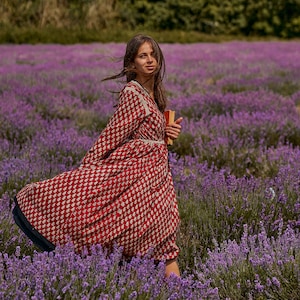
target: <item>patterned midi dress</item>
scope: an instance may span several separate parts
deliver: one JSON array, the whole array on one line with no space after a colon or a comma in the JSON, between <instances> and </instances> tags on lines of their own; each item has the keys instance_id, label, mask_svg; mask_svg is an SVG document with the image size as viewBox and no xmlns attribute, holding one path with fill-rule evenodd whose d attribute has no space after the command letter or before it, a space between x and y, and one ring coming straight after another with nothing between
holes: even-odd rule
<instances>
[{"instance_id":1,"label":"patterned midi dress","mask_svg":"<svg viewBox=\"0 0 300 300\"><path fill-rule=\"evenodd\" d=\"M85 247L89 247L94 244L100 244L106 247L111 247L115 244L122 246L124 256L131 257L138 254L144 255L150 251L156 260L173 259L177 257L179 250L176 244L176 235L178 230L179 220L178 208L172 179L168 161L168 150L165 141L165 119L154 101L138 82L130 81L121 91L117 109L93 146L84 157L80 166L76 169L58 175L50 179L26 185L23 189L19 191L15 199L17 205L32 228L53 245L62 245L69 242L73 243L76 251L80 252Z\"/></svg>"}]
</instances>

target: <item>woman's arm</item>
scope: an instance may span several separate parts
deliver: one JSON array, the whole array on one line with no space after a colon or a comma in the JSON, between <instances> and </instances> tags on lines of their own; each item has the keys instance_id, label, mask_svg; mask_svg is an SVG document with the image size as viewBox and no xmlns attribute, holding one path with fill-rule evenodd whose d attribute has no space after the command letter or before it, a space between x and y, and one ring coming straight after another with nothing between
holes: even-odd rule
<instances>
[{"instance_id":1,"label":"woman's arm","mask_svg":"<svg viewBox=\"0 0 300 300\"><path fill-rule=\"evenodd\" d=\"M145 105L142 96L138 91L131 87L125 87L120 94L118 107L105 128L101 133L98 139L93 146L87 153L82 162L83 164L96 162L100 160L120 145L124 143L126 139L130 137L134 131L138 128L140 124L149 113L149 111Z\"/></svg>"}]
</instances>

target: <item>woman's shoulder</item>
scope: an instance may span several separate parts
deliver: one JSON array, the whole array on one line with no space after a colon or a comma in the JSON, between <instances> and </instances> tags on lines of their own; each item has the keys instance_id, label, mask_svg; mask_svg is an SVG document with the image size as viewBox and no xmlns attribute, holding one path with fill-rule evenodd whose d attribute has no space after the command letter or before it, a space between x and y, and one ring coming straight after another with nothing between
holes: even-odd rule
<instances>
[{"instance_id":1,"label":"woman's shoulder","mask_svg":"<svg viewBox=\"0 0 300 300\"><path fill-rule=\"evenodd\" d=\"M125 93L130 91L135 93L139 94L143 92L143 90L139 83L134 80L132 80L128 82L123 88L121 92L121 93Z\"/></svg>"},{"instance_id":2,"label":"woman's shoulder","mask_svg":"<svg viewBox=\"0 0 300 300\"><path fill-rule=\"evenodd\" d=\"M135 108L140 107L144 109L147 115L149 114L149 110L147 98L147 95L143 89L138 82L137 82L133 80L129 82L128 82L123 88L120 94L119 101L119 106L125 105L128 106L128 105Z\"/></svg>"},{"instance_id":3,"label":"woman's shoulder","mask_svg":"<svg viewBox=\"0 0 300 300\"><path fill-rule=\"evenodd\" d=\"M127 102L127 99L132 99L130 100L131 102L134 98L136 101L140 101L141 95L143 99L143 95L142 94L143 92L136 82L132 80L125 85L120 92L119 97L119 103Z\"/></svg>"}]
</instances>

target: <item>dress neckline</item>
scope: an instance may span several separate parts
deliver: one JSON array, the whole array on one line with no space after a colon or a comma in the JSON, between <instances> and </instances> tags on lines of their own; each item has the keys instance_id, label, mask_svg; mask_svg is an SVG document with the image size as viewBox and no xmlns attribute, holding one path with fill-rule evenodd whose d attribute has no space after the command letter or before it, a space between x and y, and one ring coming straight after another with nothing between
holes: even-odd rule
<instances>
[{"instance_id":1,"label":"dress neckline","mask_svg":"<svg viewBox=\"0 0 300 300\"><path fill-rule=\"evenodd\" d=\"M142 84L141 84L136 80L132 79L134 80L129 81L135 83L136 85L140 87L140 89L146 93L149 97L150 98L152 103L154 103L158 110L159 110L158 106L155 100L155 99L152 98L149 92L146 88L144 88Z\"/></svg>"},{"instance_id":2,"label":"dress neckline","mask_svg":"<svg viewBox=\"0 0 300 300\"><path fill-rule=\"evenodd\" d=\"M140 83L136 80L133 79L132 82L136 83L139 87L147 93L150 97L152 100L152 98L148 90L149 89L147 89Z\"/></svg>"}]
</instances>

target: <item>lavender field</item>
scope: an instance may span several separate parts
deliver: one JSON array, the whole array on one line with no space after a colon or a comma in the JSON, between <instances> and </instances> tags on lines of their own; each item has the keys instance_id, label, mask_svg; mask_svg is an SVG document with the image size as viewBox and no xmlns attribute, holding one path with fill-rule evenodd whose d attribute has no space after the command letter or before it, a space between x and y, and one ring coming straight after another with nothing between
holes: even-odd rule
<instances>
[{"instance_id":1,"label":"lavender field","mask_svg":"<svg viewBox=\"0 0 300 300\"><path fill-rule=\"evenodd\" d=\"M98 244L90 253L75 254L71 245L59 248L53 253L43 253L33 246L14 224L11 214L14 194L27 183L44 179L79 166L81 160L106 124L114 109L122 82L101 82L102 78L118 72L122 64L119 60L125 50L125 44L98 44L65 46L53 45L0 45L0 276L0 299L227 299L299 299L300 289L300 42L231 42L219 44L162 44L167 66L166 85L170 100L170 108L176 110L176 115L184 117L182 134L170 149L170 160L182 220L178 240L181 250L179 261L183 278L164 278L164 262L156 267L150 258L135 257L130 263L121 262L121 248L108 255Z\"/></svg>"}]
</instances>

